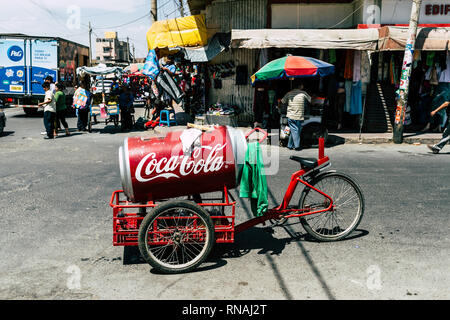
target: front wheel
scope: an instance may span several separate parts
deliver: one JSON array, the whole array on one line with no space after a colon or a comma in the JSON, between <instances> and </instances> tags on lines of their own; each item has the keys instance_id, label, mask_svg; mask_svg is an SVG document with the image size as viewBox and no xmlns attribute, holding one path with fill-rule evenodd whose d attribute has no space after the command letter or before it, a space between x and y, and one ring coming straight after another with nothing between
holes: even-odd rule
<instances>
[{"instance_id":1,"label":"front wheel","mask_svg":"<svg viewBox=\"0 0 450 320\"><path fill-rule=\"evenodd\" d=\"M365 203L361 189L357 183L350 177L342 173L332 172L328 172L321 175L317 176L311 184L312 186L331 197L333 201L333 206L330 210L320 213L305 216L300 219L302 225L309 235L320 241L334 241L342 239L349 235L359 224L363 215ZM330 207L330 200L313 189L306 187L301 196L299 204L300 208L306 209L312 211L319 211Z\"/></svg>"},{"instance_id":2,"label":"front wheel","mask_svg":"<svg viewBox=\"0 0 450 320\"><path fill-rule=\"evenodd\" d=\"M210 216L199 206L193 202L182 200L175 200L173 201L168 201L158 206L144 218L140 227L138 239L139 249L143 258L153 267L159 271L165 273L177 273L188 272L194 269L204 261L208 255L213 245L215 239L214 226Z\"/></svg>"}]
</instances>

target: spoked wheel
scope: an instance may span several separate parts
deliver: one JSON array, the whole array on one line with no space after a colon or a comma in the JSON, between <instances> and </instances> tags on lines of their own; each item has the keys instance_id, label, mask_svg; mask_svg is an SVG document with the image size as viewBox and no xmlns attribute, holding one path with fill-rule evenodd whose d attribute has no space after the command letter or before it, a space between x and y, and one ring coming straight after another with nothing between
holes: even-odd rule
<instances>
[{"instance_id":1,"label":"spoked wheel","mask_svg":"<svg viewBox=\"0 0 450 320\"><path fill-rule=\"evenodd\" d=\"M144 218L140 227L138 244L142 256L151 266L160 271L166 273L178 273L187 272L193 270L205 260L209 253L213 245L215 237L213 224L209 215L199 206L192 202L184 200L178 200L174 201L168 201L158 206Z\"/></svg>"},{"instance_id":2,"label":"spoked wheel","mask_svg":"<svg viewBox=\"0 0 450 320\"><path fill-rule=\"evenodd\" d=\"M311 236L320 241L333 241L343 239L356 229L363 215L364 209L364 198L361 190L358 184L351 178L345 174L334 172L330 172L319 176L311 183L314 187L328 195L333 199L333 207L328 211L320 213L304 216L300 220L304 228ZM324 196L312 189L306 188L302 194L300 200L300 208L316 211L325 209L330 206L330 201Z\"/></svg>"}]
</instances>

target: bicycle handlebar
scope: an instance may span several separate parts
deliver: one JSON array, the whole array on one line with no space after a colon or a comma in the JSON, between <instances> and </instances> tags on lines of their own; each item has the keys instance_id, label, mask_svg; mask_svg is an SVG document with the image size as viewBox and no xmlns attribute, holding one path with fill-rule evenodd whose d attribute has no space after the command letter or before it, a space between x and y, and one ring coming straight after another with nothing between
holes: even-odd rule
<instances>
[{"instance_id":1,"label":"bicycle handlebar","mask_svg":"<svg viewBox=\"0 0 450 320\"><path fill-rule=\"evenodd\" d=\"M259 143L262 143L268 136L268 132L258 127L256 127L253 129L245 135L246 140L248 140L248 137L255 132L258 131L264 134L263 138L259 140Z\"/></svg>"}]
</instances>

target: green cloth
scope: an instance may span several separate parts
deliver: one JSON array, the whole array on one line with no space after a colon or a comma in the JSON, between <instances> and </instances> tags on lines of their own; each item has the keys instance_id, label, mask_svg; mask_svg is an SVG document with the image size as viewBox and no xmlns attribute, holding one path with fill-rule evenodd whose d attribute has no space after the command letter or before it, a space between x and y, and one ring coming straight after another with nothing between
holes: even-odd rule
<instances>
[{"instance_id":1,"label":"green cloth","mask_svg":"<svg viewBox=\"0 0 450 320\"><path fill-rule=\"evenodd\" d=\"M329 61L328 61L329 63L333 64L335 63L337 59L336 58L336 51L334 49L330 49L329 52Z\"/></svg>"},{"instance_id":2,"label":"green cloth","mask_svg":"<svg viewBox=\"0 0 450 320\"><path fill-rule=\"evenodd\" d=\"M252 212L254 216L262 216L268 208L268 197L267 184L264 167L260 144L258 142L248 143L248 147L246 152L244 165L240 185L240 197L245 198L250 198Z\"/></svg>"},{"instance_id":3,"label":"green cloth","mask_svg":"<svg viewBox=\"0 0 450 320\"><path fill-rule=\"evenodd\" d=\"M56 111L61 111L67 108L66 103L66 97L63 91L56 91L54 95L54 97L56 104Z\"/></svg>"},{"instance_id":4,"label":"green cloth","mask_svg":"<svg viewBox=\"0 0 450 320\"><path fill-rule=\"evenodd\" d=\"M434 64L435 52L433 51L427 53L426 61L426 65L430 67L432 67Z\"/></svg>"}]
</instances>

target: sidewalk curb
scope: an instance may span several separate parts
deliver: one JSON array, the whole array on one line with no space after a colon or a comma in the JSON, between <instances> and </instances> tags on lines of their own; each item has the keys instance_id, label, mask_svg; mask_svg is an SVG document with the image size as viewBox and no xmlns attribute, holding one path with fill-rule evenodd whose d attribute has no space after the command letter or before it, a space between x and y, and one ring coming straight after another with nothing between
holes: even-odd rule
<instances>
[{"instance_id":1,"label":"sidewalk curb","mask_svg":"<svg viewBox=\"0 0 450 320\"><path fill-rule=\"evenodd\" d=\"M328 141L330 144L339 140L342 142L337 144L394 144L392 134L382 134L375 136L366 136L372 134L362 134L360 139L358 134L348 134L330 133ZM432 134L427 134L423 136L416 136L404 137L403 144L435 144L439 142L442 138L442 134L438 133ZM186 128L185 126L161 127L159 126L154 128L154 133L158 135L165 135L169 132L178 130L182 130ZM250 128L237 127L242 130L246 132L246 129L251 130Z\"/></svg>"},{"instance_id":2,"label":"sidewalk curb","mask_svg":"<svg viewBox=\"0 0 450 320\"><path fill-rule=\"evenodd\" d=\"M359 138L356 138L340 137L345 140L344 144L393 144L393 138L386 138L382 137L376 138L367 138L361 137L361 141ZM438 138L419 138L415 137L417 138L404 138L403 143L406 144L435 144L437 143L442 139Z\"/></svg>"}]
</instances>

